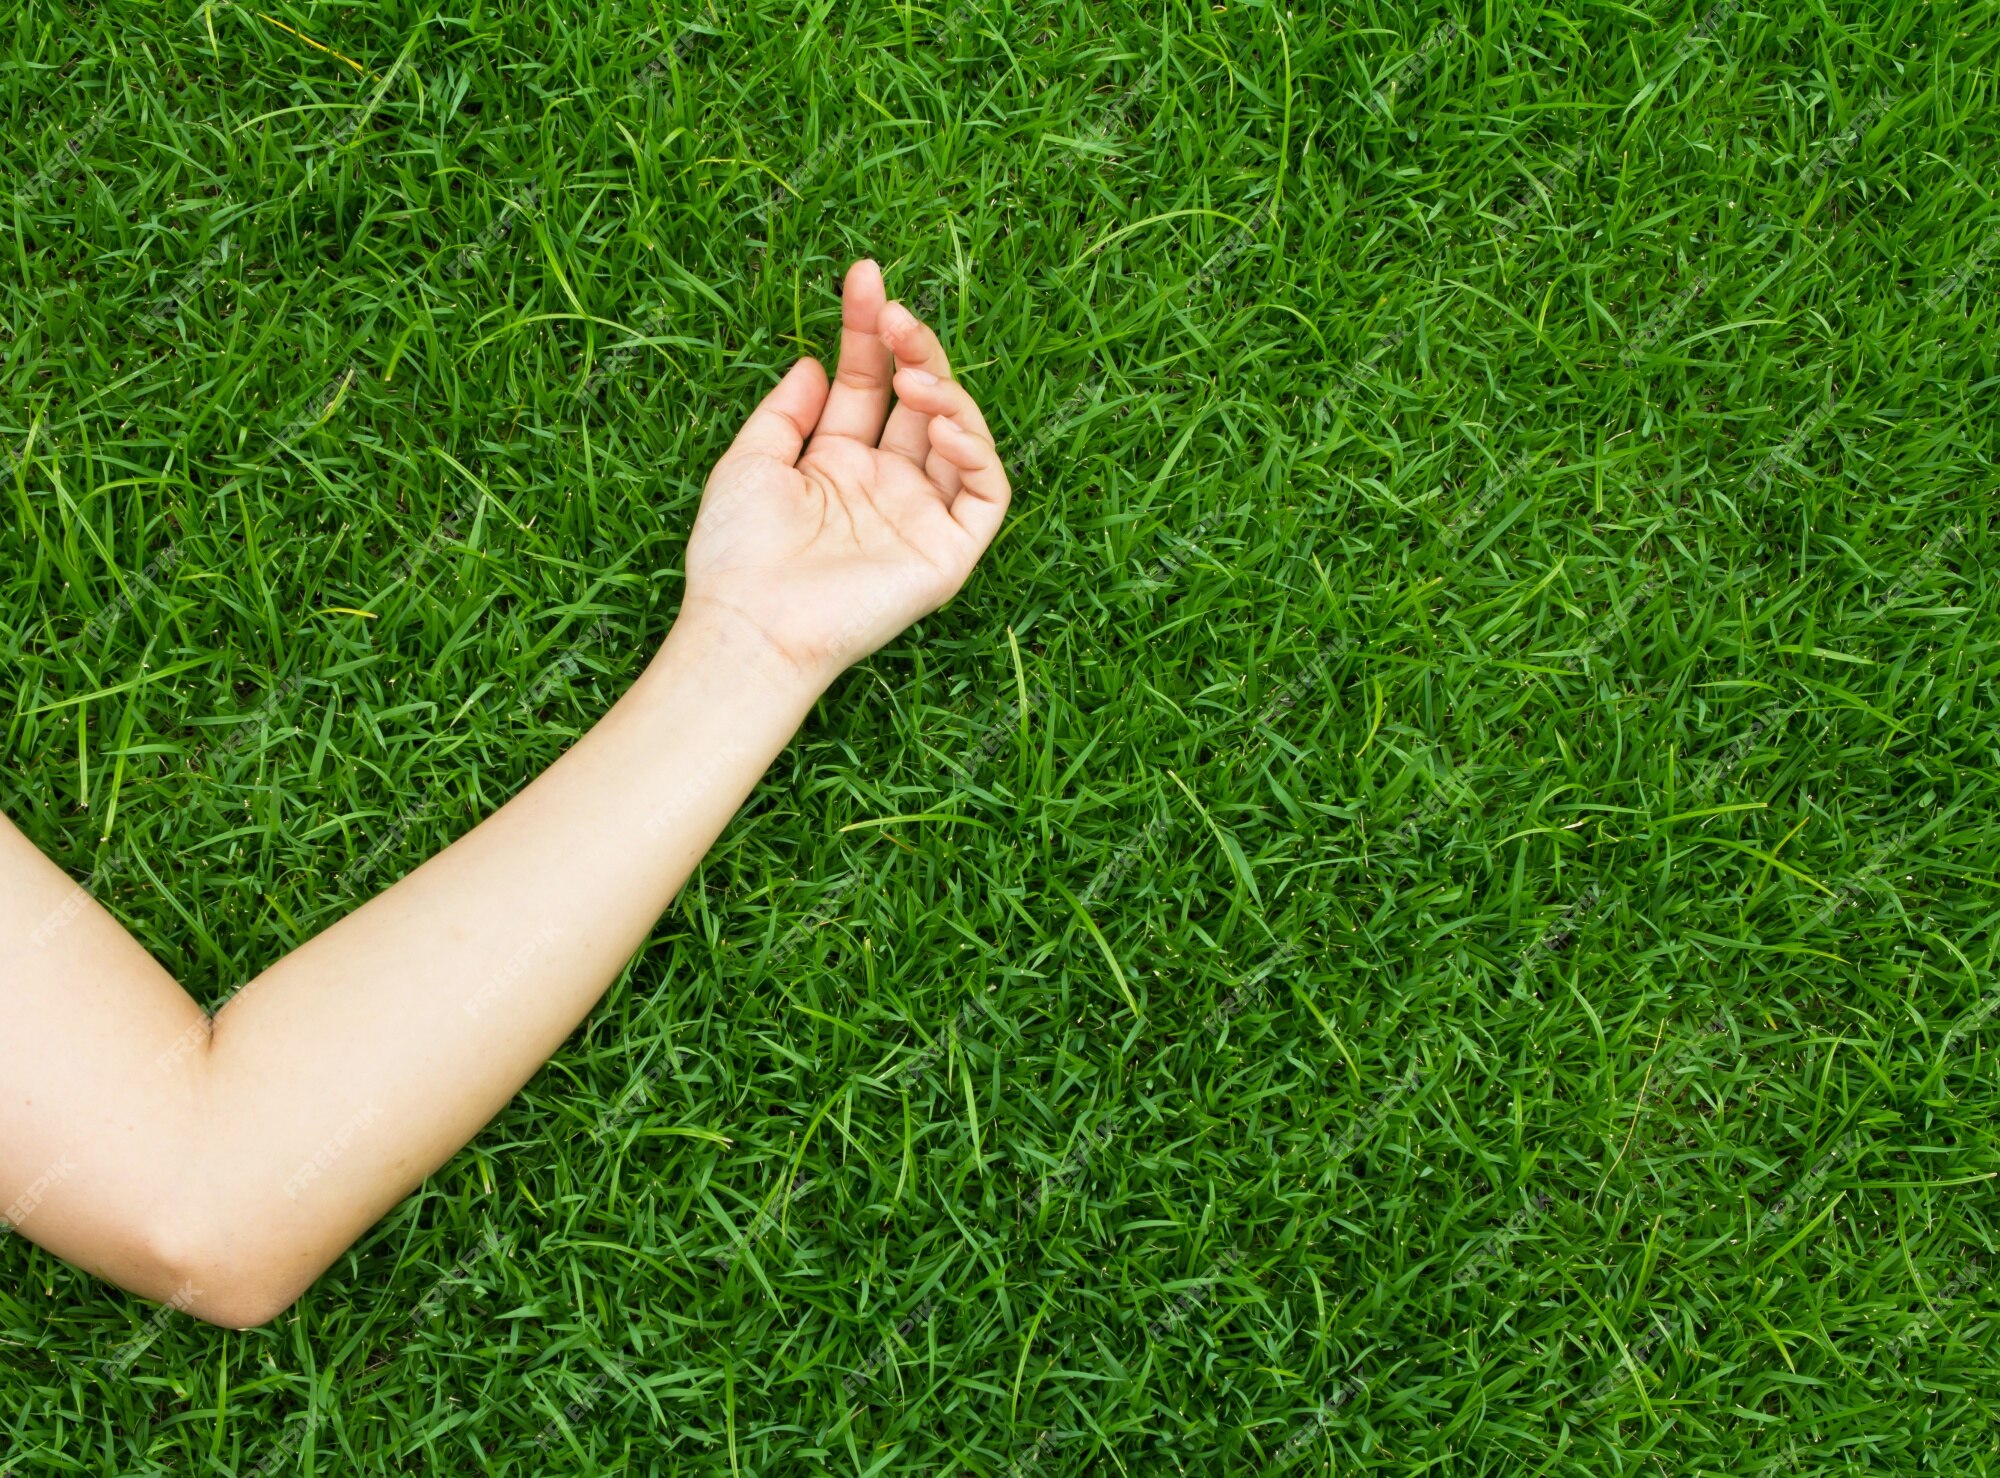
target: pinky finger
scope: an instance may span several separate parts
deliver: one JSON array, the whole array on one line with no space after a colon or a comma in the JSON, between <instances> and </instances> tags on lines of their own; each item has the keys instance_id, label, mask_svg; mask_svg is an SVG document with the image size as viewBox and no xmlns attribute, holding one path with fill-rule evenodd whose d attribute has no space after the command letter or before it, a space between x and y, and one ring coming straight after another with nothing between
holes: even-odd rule
<instances>
[{"instance_id":1,"label":"pinky finger","mask_svg":"<svg viewBox=\"0 0 2000 1478\"><path fill-rule=\"evenodd\" d=\"M950 508L952 516L982 552L997 533L1011 500L1011 486L994 444L947 416L936 416L930 422L930 438L933 451L961 472L962 485Z\"/></svg>"}]
</instances>

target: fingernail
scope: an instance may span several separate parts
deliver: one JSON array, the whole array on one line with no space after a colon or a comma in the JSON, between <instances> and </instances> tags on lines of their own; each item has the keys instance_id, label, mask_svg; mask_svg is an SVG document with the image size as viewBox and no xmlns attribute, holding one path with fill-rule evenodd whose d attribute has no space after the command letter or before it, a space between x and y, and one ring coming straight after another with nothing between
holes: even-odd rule
<instances>
[{"instance_id":1,"label":"fingernail","mask_svg":"<svg viewBox=\"0 0 2000 1478\"><path fill-rule=\"evenodd\" d=\"M939 383L939 378L930 372L917 367L907 367L901 372L914 383L924 386L935 385Z\"/></svg>"}]
</instances>

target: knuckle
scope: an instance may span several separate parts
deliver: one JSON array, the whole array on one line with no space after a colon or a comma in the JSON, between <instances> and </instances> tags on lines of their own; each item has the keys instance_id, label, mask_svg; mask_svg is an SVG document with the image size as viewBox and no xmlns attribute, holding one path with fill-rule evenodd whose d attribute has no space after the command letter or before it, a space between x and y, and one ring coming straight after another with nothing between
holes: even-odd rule
<instances>
[{"instance_id":1,"label":"knuckle","mask_svg":"<svg viewBox=\"0 0 2000 1478\"><path fill-rule=\"evenodd\" d=\"M890 376L876 368L868 365L843 362L837 370L836 382L846 387L871 391L887 387Z\"/></svg>"}]
</instances>

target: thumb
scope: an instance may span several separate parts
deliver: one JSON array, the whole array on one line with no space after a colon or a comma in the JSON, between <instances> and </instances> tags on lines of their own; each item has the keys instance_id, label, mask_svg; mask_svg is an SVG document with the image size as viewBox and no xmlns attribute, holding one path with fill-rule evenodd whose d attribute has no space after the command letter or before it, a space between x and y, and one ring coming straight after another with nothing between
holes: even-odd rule
<instances>
[{"instance_id":1,"label":"thumb","mask_svg":"<svg viewBox=\"0 0 2000 1478\"><path fill-rule=\"evenodd\" d=\"M816 359L809 356L798 359L749 416L724 457L752 454L768 456L789 463L796 462L825 409L829 388L825 371Z\"/></svg>"}]
</instances>

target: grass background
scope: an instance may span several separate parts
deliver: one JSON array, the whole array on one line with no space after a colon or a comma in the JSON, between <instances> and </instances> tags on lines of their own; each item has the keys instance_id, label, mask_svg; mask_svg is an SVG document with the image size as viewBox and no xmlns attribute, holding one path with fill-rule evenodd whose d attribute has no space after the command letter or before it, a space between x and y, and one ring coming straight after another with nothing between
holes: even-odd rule
<instances>
[{"instance_id":1,"label":"grass background","mask_svg":"<svg viewBox=\"0 0 2000 1478\"><path fill-rule=\"evenodd\" d=\"M7 272L0 273L5 809L209 1003L473 824L587 728L665 632L699 483L749 406L796 352L832 353L840 269L864 253L939 324L1014 464L1017 511L965 595L841 681L732 826L602 1008L499 1121L268 1329L230 1334L154 1312L10 1237L0 1242L0 1437L8 1473L1991 1473L1995 1465L1996 912L1994 499L1995 7L1990 3L1420 8L1102 3L353 6L14 5L0 41Z\"/></svg>"}]
</instances>

